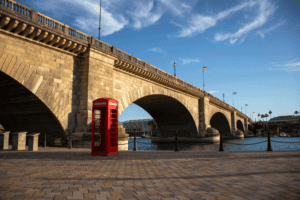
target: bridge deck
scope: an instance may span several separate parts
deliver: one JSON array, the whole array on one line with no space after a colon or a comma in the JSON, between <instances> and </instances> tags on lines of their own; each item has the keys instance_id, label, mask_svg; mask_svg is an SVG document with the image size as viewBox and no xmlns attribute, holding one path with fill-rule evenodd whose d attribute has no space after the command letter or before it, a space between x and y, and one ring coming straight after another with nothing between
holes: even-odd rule
<instances>
[{"instance_id":1,"label":"bridge deck","mask_svg":"<svg viewBox=\"0 0 300 200\"><path fill-rule=\"evenodd\" d=\"M41 149L37 152L30 152L0 151L0 167L1 171L0 186L0 195L4 199L43 199L207 199L211 198L232 199L299 199L300 183L299 179L300 169L300 152L212 152L206 151L178 152L168 151L146 152L121 151L119 155L110 157L90 156L90 150L84 149L50 148Z\"/></svg>"}]
</instances>

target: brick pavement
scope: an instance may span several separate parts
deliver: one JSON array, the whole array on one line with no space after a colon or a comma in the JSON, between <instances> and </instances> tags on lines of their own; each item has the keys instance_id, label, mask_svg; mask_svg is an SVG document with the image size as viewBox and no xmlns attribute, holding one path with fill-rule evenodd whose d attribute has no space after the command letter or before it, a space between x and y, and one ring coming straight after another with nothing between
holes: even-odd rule
<instances>
[{"instance_id":1,"label":"brick pavement","mask_svg":"<svg viewBox=\"0 0 300 200\"><path fill-rule=\"evenodd\" d=\"M192 199L275 199L300 199L300 151L274 152L220 152L198 151L186 151L182 152L164 151L151 152L147 151L121 151L119 155L110 157L91 156L89 149L40 148L38 152L18 151L0 151L0 200L7 200L53 199L58 200L78 199L83 200L95 200L136 199L140 200L157 199L179 200Z\"/></svg>"}]
</instances>

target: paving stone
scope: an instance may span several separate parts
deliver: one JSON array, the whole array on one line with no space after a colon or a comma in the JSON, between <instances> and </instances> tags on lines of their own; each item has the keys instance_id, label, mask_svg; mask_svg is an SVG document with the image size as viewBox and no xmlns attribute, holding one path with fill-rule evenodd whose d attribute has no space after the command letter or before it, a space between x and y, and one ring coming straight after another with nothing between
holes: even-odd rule
<instances>
[{"instance_id":1,"label":"paving stone","mask_svg":"<svg viewBox=\"0 0 300 200\"><path fill-rule=\"evenodd\" d=\"M61 148L48 148L44 150L39 150L38 154L18 152L0 152L0 167L1 171L0 184L0 196L6 199L20 199L24 200L33 199L91 199L95 200L102 199L206 199L300 199L299 186L300 169L294 166L300 166L300 152L270 152L267 157L262 156L265 152L251 152L228 153L223 157L213 157L212 152L199 151L192 154L198 154L203 157L183 156L189 152L177 152L176 156L181 155L181 158L175 158L175 154L171 152L163 158L156 157L148 152L121 152L118 157L105 158L97 157L89 157L89 151L82 149L75 154L71 153L76 151ZM21 172L26 170L26 174L34 174L34 176L28 176ZM51 162L44 157L52 157ZM60 159L55 159L59 153ZM18 164L21 160L22 165ZM43 169L45 165L49 166Z\"/></svg>"}]
</instances>

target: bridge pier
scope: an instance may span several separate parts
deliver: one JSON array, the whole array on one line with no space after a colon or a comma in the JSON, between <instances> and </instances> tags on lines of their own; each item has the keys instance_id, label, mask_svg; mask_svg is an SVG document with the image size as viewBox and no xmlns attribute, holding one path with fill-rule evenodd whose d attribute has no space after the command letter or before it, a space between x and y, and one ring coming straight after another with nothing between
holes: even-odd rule
<instances>
[{"instance_id":1,"label":"bridge pier","mask_svg":"<svg viewBox=\"0 0 300 200\"><path fill-rule=\"evenodd\" d=\"M247 135L248 133L248 119L244 119L244 134Z\"/></svg>"},{"instance_id":2,"label":"bridge pier","mask_svg":"<svg viewBox=\"0 0 300 200\"><path fill-rule=\"evenodd\" d=\"M199 132L198 136L201 137L205 137L207 128L211 128L209 114L210 114L209 105L209 98L207 97L203 97L205 98L201 98L198 100L199 116L199 127L198 132Z\"/></svg>"},{"instance_id":3,"label":"bridge pier","mask_svg":"<svg viewBox=\"0 0 300 200\"><path fill-rule=\"evenodd\" d=\"M235 131L237 130L236 126L237 128L236 123L236 111L232 111L234 112L231 112L231 133L234 137L235 135Z\"/></svg>"}]
</instances>

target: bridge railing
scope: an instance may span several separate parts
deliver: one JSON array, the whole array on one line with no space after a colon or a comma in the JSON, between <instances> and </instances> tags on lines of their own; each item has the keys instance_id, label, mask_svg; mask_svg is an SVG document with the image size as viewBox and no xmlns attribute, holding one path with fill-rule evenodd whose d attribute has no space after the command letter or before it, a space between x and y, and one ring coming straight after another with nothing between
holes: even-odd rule
<instances>
[{"instance_id":1,"label":"bridge railing","mask_svg":"<svg viewBox=\"0 0 300 200\"><path fill-rule=\"evenodd\" d=\"M0 6L2 6L12 10L19 14L23 15L25 17L30 17L31 15L31 10L33 9L28 8L25 6L23 6L23 5L11 0L0 0Z\"/></svg>"},{"instance_id":2,"label":"bridge railing","mask_svg":"<svg viewBox=\"0 0 300 200\"><path fill-rule=\"evenodd\" d=\"M68 27L68 32L69 36L75 37L80 40L82 40L86 42L88 42L89 35L85 34L84 33L74 29ZM64 27L66 27L65 25Z\"/></svg>"},{"instance_id":3,"label":"bridge railing","mask_svg":"<svg viewBox=\"0 0 300 200\"><path fill-rule=\"evenodd\" d=\"M61 23L40 13L37 13L37 22L43 25L45 25L49 28L55 29L59 31L63 32L64 28L64 24Z\"/></svg>"}]
</instances>

